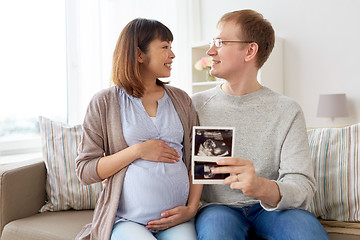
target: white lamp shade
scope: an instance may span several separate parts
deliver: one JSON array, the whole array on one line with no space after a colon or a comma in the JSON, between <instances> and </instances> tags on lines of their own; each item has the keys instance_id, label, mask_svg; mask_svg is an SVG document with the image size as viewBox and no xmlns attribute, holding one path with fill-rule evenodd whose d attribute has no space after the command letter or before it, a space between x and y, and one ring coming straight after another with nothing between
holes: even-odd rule
<instances>
[{"instance_id":1,"label":"white lamp shade","mask_svg":"<svg viewBox=\"0 0 360 240\"><path fill-rule=\"evenodd\" d=\"M340 117L348 117L349 113L347 103L346 94L321 94L319 98L319 101L317 115L319 117L327 117L331 118Z\"/></svg>"}]
</instances>

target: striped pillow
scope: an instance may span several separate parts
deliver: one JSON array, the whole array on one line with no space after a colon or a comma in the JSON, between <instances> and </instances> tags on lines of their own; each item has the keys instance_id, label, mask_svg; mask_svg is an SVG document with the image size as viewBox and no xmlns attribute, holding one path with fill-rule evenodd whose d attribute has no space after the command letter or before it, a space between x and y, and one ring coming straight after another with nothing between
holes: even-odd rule
<instances>
[{"instance_id":1,"label":"striped pillow","mask_svg":"<svg viewBox=\"0 0 360 240\"><path fill-rule=\"evenodd\" d=\"M72 209L80 210L83 209L94 209L96 201L102 189L102 184L98 183L87 186L82 185L77 178L75 171L75 159L77 155L78 146L80 142L82 131L81 125L69 126L63 123L53 121L44 117L40 116L39 121L42 144L43 157L46 165L47 170L46 193L47 191L48 201L40 210L40 212L49 211L58 211Z\"/></svg>"},{"instance_id":2,"label":"striped pillow","mask_svg":"<svg viewBox=\"0 0 360 240\"><path fill-rule=\"evenodd\" d=\"M311 155L315 172L315 177L317 181L317 191L310 206L310 210L315 216L326 220L349 221L360 221L360 173L359 150L360 150L359 131L360 124L356 124L348 127L340 128L323 128L308 130L308 136L310 145Z\"/></svg>"}]
</instances>

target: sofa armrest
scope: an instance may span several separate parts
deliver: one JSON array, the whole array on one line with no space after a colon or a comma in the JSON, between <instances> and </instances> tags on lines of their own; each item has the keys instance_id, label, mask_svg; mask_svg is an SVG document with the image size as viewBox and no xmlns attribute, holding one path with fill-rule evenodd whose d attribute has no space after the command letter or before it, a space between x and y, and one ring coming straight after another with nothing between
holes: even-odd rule
<instances>
[{"instance_id":1,"label":"sofa armrest","mask_svg":"<svg viewBox=\"0 0 360 240\"><path fill-rule=\"evenodd\" d=\"M4 165L0 166L0 236L5 225L11 221L27 217L36 214L46 201L46 192L45 188L46 180L46 168L43 160L33 160L24 162Z\"/></svg>"}]
</instances>

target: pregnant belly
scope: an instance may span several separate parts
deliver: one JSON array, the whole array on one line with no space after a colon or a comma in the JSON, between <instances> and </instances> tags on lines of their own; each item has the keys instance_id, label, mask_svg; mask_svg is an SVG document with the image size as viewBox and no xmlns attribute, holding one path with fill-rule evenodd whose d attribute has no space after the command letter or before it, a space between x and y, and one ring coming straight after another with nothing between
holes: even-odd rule
<instances>
[{"instance_id":1,"label":"pregnant belly","mask_svg":"<svg viewBox=\"0 0 360 240\"><path fill-rule=\"evenodd\" d=\"M189 190L189 182L187 170L183 162L171 163L150 162L142 160L138 160L129 166L125 176L117 214L117 219L129 220L143 224L147 224L151 220L161 219L160 212L179 206L185 206L188 198Z\"/></svg>"}]
</instances>

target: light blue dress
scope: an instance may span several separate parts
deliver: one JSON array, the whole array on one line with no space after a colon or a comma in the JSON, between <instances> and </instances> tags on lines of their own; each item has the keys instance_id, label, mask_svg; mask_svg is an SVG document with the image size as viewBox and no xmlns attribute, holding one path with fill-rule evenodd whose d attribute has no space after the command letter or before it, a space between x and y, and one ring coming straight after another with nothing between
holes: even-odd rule
<instances>
[{"instance_id":1,"label":"light blue dress","mask_svg":"<svg viewBox=\"0 0 360 240\"><path fill-rule=\"evenodd\" d=\"M152 220L156 220L161 218L161 212L179 206L185 206L187 202L189 191L189 185L188 172L182 158L183 127L171 100L165 91L164 95L158 102L157 114L154 121L150 118L142 104L141 99L129 95L122 89L118 87L121 120L124 137L129 146L152 139L157 139L165 141L169 146L177 150L180 156L180 161L173 163L156 162L138 159L131 163L128 168L125 176L115 221L131 221L145 225Z\"/></svg>"}]
</instances>

